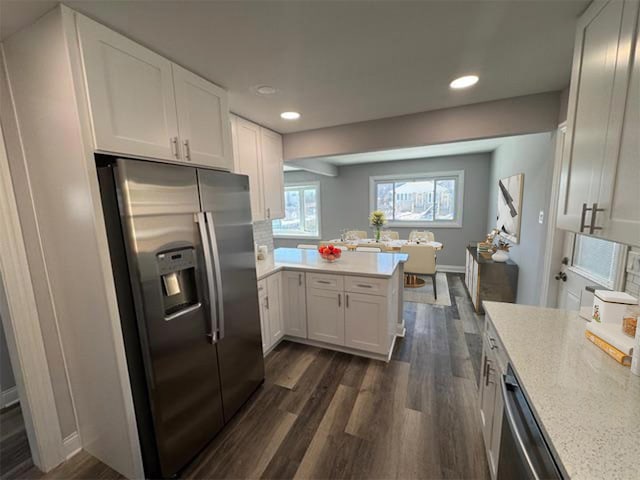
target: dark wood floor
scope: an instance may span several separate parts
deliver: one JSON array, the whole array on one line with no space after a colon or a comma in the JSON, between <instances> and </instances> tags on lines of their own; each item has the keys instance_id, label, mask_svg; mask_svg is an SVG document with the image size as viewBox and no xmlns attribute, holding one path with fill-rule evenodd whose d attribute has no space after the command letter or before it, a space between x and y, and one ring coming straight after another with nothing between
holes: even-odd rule
<instances>
[{"instance_id":1,"label":"dark wood floor","mask_svg":"<svg viewBox=\"0 0 640 480\"><path fill-rule=\"evenodd\" d=\"M21 408L19 404L15 404L0 411L0 478L4 480L8 480L22 476L33 466L23 417Z\"/></svg>"},{"instance_id":2,"label":"dark wood floor","mask_svg":"<svg viewBox=\"0 0 640 480\"><path fill-rule=\"evenodd\" d=\"M266 359L266 382L248 404L213 442L181 475L185 478L365 478L369 479L490 478L483 447L477 403L477 392L483 318L474 314L460 276L448 274L452 307L405 303L407 335L397 343L391 363L385 363L284 341ZM117 478L117 474L86 454L81 454L42 478ZM82 466L73 465L77 458Z\"/></svg>"}]
</instances>

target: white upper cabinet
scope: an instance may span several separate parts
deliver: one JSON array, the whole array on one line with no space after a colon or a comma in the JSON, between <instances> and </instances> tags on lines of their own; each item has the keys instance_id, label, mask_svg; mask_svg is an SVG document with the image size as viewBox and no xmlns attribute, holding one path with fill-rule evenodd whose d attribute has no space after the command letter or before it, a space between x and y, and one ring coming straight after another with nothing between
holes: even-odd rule
<instances>
[{"instance_id":1,"label":"white upper cabinet","mask_svg":"<svg viewBox=\"0 0 640 480\"><path fill-rule=\"evenodd\" d=\"M281 135L242 118L232 115L233 146L234 152L234 171L248 175L250 179L253 221L284 218L283 144Z\"/></svg>"},{"instance_id":2,"label":"white upper cabinet","mask_svg":"<svg viewBox=\"0 0 640 480\"><path fill-rule=\"evenodd\" d=\"M558 218L558 226L568 230L612 238L608 220L616 217L616 212L612 211L612 198L633 195L634 191L618 191L622 186L616 184L616 172L620 170L621 138L624 124L630 121L624 117L627 104L639 101L628 94L633 47L637 33L638 0L614 1L594 1L579 20L575 44L568 110L567 135L561 177ZM618 241L633 243L626 235Z\"/></svg>"},{"instance_id":3,"label":"white upper cabinet","mask_svg":"<svg viewBox=\"0 0 640 480\"><path fill-rule=\"evenodd\" d=\"M224 90L117 33L81 15L76 16L96 151L176 161L228 170L232 169L233 163L227 94Z\"/></svg>"},{"instance_id":4,"label":"white upper cabinet","mask_svg":"<svg viewBox=\"0 0 640 480\"><path fill-rule=\"evenodd\" d=\"M262 161L262 168L263 182L265 187L264 192L264 200L267 219L275 219L284 218L284 191L283 168L283 147L282 138L279 134L261 127Z\"/></svg>"},{"instance_id":5,"label":"white upper cabinet","mask_svg":"<svg viewBox=\"0 0 640 480\"><path fill-rule=\"evenodd\" d=\"M186 160L199 164L232 171L233 163L227 94L223 89L174 64L172 65L178 118L178 124L182 147L182 157Z\"/></svg>"},{"instance_id":6,"label":"white upper cabinet","mask_svg":"<svg viewBox=\"0 0 640 480\"><path fill-rule=\"evenodd\" d=\"M96 150L165 159L176 159L178 131L171 64L168 60L84 16L78 15L77 22L91 115Z\"/></svg>"},{"instance_id":7,"label":"white upper cabinet","mask_svg":"<svg viewBox=\"0 0 640 480\"><path fill-rule=\"evenodd\" d=\"M234 161L234 171L249 176L252 215L254 221L264 220L265 216L265 212L263 198L260 165L261 158L260 145L260 127L239 117L232 115L231 120L233 135Z\"/></svg>"}]
</instances>

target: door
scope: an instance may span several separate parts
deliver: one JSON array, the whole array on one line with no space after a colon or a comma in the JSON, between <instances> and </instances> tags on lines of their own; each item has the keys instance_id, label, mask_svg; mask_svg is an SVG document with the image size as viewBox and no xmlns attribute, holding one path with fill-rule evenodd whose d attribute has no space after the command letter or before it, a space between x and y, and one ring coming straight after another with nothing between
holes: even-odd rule
<instances>
[{"instance_id":1,"label":"door","mask_svg":"<svg viewBox=\"0 0 640 480\"><path fill-rule=\"evenodd\" d=\"M160 159L181 160L178 148L178 129L171 63L164 58L82 15L77 15L77 22L95 145L95 150Z\"/></svg>"},{"instance_id":2,"label":"door","mask_svg":"<svg viewBox=\"0 0 640 480\"><path fill-rule=\"evenodd\" d=\"M345 345L345 314L343 302L343 294L340 292L311 288L307 292L308 338L314 340L339 345Z\"/></svg>"},{"instance_id":3,"label":"door","mask_svg":"<svg viewBox=\"0 0 640 480\"><path fill-rule=\"evenodd\" d=\"M272 345L281 339L284 334L282 308L282 300L281 296L282 288L282 278L280 272L267 277L267 290L268 300L267 305L269 313L269 326L270 342Z\"/></svg>"},{"instance_id":4,"label":"door","mask_svg":"<svg viewBox=\"0 0 640 480\"><path fill-rule=\"evenodd\" d=\"M249 179L251 198L251 209L254 222L255 221L265 220L265 212L263 199L260 162L261 162L260 149L260 127L257 125L235 116L233 117L232 126L234 135L234 150L235 172L248 175Z\"/></svg>"},{"instance_id":5,"label":"door","mask_svg":"<svg viewBox=\"0 0 640 480\"><path fill-rule=\"evenodd\" d=\"M196 169L134 160L117 160L116 178L136 313L151 406L157 447L163 476L173 475L191 459L223 426L223 413L216 347L210 340L211 311L207 285L202 237L194 218L200 209Z\"/></svg>"},{"instance_id":6,"label":"door","mask_svg":"<svg viewBox=\"0 0 640 480\"><path fill-rule=\"evenodd\" d=\"M218 293L218 316L221 328L218 352L225 418L227 422L264 379L264 370L260 324L253 233L250 209L249 185L247 176L211 170L198 169L198 177L201 207L205 213L210 230L213 250L212 256L216 266L216 289Z\"/></svg>"},{"instance_id":7,"label":"door","mask_svg":"<svg viewBox=\"0 0 640 480\"><path fill-rule=\"evenodd\" d=\"M184 159L198 165L227 170L232 170L233 164L231 136L227 92L221 88L188 71L178 65L172 64L176 100L179 132L181 141L182 155Z\"/></svg>"},{"instance_id":8,"label":"door","mask_svg":"<svg viewBox=\"0 0 640 480\"><path fill-rule=\"evenodd\" d=\"M283 309L284 333L287 335L302 338L307 338L307 312L306 299L305 274L302 272L282 271L283 285Z\"/></svg>"},{"instance_id":9,"label":"door","mask_svg":"<svg viewBox=\"0 0 640 480\"><path fill-rule=\"evenodd\" d=\"M640 187L640 156L638 152L640 152L640 116L640 34L636 39L635 58L628 95L622 135L622 141L614 183L609 184L614 190L603 193L608 198L612 198L611 205L602 233L603 237L622 243L640 246Z\"/></svg>"},{"instance_id":10,"label":"door","mask_svg":"<svg viewBox=\"0 0 640 480\"><path fill-rule=\"evenodd\" d=\"M264 206L266 218L271 220L284 218L284 190L283 167L283 148L281 135L261 127L260 132L262 159L261 163L262 167Z\"/></svg>"},{"instance_id":11,"label":"door","mask_svg":"<svg viewBox=\"0 0 640 480\"><path fill-rule=\"evenodd\" d=\"M570 92L565 161L561 175L561 188L557 223L561 227L578 233L591 223L592 212L583 212L584 204L600 203L602 207L607 208L601 196L601 184L614 180L607 172L616 162L622 124L622 116L627 88L627 74L629 66L631 49L629 43L635 23L635 14L630 12L638 6L632 2L610 1L606 2L594 2L580 19L576 39ZM601 224L601 217L595 222Z\"/></svg>"},{"instance_id":12,"label":"door","mask_svg":"<svg viewBox=\"0 0 640 480\"><path fill-rule=\"evenodd\" d=\"M386 297L355 293L345 293L345 345L357 349L384 354L388 353L387 346L388 331L387 318L387 301Z\"/></svg>"}]
</instances>

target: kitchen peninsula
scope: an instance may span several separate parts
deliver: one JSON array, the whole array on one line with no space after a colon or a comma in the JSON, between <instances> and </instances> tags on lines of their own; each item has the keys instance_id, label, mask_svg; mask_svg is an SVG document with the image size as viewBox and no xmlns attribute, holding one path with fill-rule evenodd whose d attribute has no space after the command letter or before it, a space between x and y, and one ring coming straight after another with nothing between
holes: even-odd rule
<instances>
[{"instance_id":1,"label":"kitchen peninsula","mask_svg":"<svg viewBox=\"0 0 640 480\"><path fill-rule=\"evenodd\" d=\"M393 253L344 252L338 261L330 263L322 259L317 251L292 248L278 248L265 259L257 262L258 289L264 353L268 353L283 338L294 341L387 361L390 357L396 337L404 335L404 323L402 317L402 300L403 264L407 259L407 254Z\"/></svg>"}]
</instances>

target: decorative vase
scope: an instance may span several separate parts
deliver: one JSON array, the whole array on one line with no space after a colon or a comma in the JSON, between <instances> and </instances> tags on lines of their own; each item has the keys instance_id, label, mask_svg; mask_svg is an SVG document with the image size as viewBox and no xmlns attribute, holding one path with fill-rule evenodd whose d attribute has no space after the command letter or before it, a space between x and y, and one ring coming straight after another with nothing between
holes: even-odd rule
<instances>
[{"instance_id":1,"label":"decorative vase","mask_svg":"<svg viewBox=\"0 0 640 480\"><path fill-rule=\"evenodd\" d=\"M492 255L492 259L496 262L505 262L509 259L509 255L507 251L503 250L498 250Z\"/></svg>"},{"instance_id":2,"label":"decorative vase","mask_svg":"<svg viewBox=\"0 0 640 480\"><path fill-rule=\"evenodd\" d=\"M381 242L380 241L381 235L381 231L380 227L377 227L376 230L376 236L375 238L377 243Z\"/></svg>"}]
</instances>

